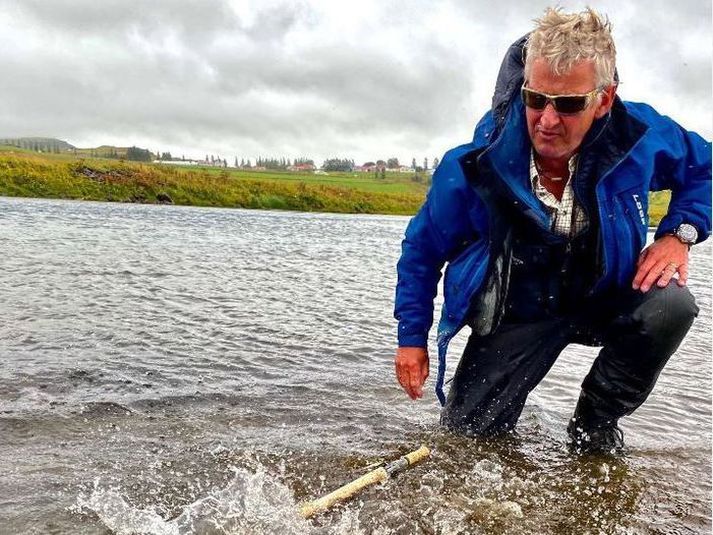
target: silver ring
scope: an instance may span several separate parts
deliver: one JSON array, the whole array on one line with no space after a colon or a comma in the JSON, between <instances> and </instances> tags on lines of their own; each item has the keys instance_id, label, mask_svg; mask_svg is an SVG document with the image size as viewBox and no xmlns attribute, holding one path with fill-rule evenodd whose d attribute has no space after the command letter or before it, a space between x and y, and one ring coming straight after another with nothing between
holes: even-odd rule
<instances>
[{"instance_id":1,"label":"silver ring","mask_svg":"<svg viewBox=\"0 0 713 535\"><path fill-rule=\"evenodd\" d=\"M674 273L676 273L678 269L678 265L672 262L667 265L662 272L663 273L669 272L673 274Z\"/></svg>"}]
</instances>

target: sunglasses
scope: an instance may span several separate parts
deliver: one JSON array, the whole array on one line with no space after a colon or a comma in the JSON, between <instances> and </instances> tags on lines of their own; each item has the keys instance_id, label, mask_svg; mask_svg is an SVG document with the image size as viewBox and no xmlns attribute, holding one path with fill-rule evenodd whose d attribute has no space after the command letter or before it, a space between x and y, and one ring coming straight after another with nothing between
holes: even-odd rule
<instances>
[{"instance_id":1,"label":"sunglasses","mask_svg":"<svg viewBox=\"0 0 713 535\"><path fill-rule=\"evenodd\" d=\"M585 94L559 95L550 95L538 92L523 86L521 89L522 100L526 106L535 110L540 111L544 110L549 101L555 110L560 114L568 115L578 113L587 108L592 100L602 89L597 88Z\"/></svg>"}]
</instances>

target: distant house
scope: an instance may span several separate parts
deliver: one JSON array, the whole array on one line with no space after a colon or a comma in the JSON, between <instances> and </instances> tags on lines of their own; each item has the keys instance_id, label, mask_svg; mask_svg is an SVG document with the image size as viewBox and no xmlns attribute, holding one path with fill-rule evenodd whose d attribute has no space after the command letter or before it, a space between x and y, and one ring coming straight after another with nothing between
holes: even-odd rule
<instances>
[{"instance_id":1,"label":"distant house","mask_svg":"<svg viewBox=\"0 0 713 535\"><path fill-rule=\"evenodd\" d=\"M366 162L361 166L357 166L353 169L356 171L367 172L380 172L385 169L387 169L385 165L372 162Z\"/></svg>"},{"instance_id":2,"label":"distant house","mask_svg":"<svg viewBox=\"0 0 713 535\"><path fill-rule=\"evenodd\" d=\"M403 165L398 168L399 173L400 172L405 173L415 173L415 169L411 168L413 167L403 166Z\"/></svg>"},{"instance_id":3,"label":"distant house","mask_svg":"<svg viewBox=\"0 0 713 535\"><path fill-rule=\"evenodd\" d=\"M374 172L377 168L376 164L372 164L370 165L366 164L361 166L357 166L353 169L356 171L363 172Z\"/></svg>"},{"instance_id":4,"label":"distant house","mask_svg":"<svg viewBox=\"0 0 713 535\"><path fill-rule=\"evenodd\" d=\"M304 163L300 163L302 164L298 164L287 167L288 172L289 171L304 172L311 172L315 171L316 168L314 164Z\"/></svg>"},{"instance_id":5,"label":"distant house","mask_svg":"<svg viewBox=\"0 0 713 535\"><path fill-rule=\"evenodd\" d=\"M153 160L153 163L167 165L191 166L195 165L204 164L204 162L202 162L191 160Z\"/></svg>"}]
</instances>

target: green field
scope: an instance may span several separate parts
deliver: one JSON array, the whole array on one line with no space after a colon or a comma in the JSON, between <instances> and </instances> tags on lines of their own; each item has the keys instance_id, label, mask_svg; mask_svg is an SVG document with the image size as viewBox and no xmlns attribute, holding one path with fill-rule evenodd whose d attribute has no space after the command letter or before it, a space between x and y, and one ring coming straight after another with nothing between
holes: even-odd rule
<instances>
[{"instance_id":1,"label":"green field","mask_svg":"<svg viewBox=\"0 0 713 535\"><path fill-rule=\"evenodd\" d=\"M385 179L375 178L373 174L360 172L331 172L325 175L306 172L274 171L258 171L227 169L205 167L200 169L204 172L219 176L223 175L227 172L232 178L250 179L262 181L278 181L299 182L357 189L356 190L380 193L417 193L424 195L427 190L427 186L411 181L412 174L407 173L387 172Z\"/></svg>"},{"instance_id":2,"label":"green field","mask_svg":"<svg viewBox=\"0 0 713 535\"><path fill-rule=\"evenodd\" d=\"M146 164L110 159L79 158L71 154L43 154L11 147L0 147L0 196L59 198L119 202L157 203L169 198L174 204L185 205L329 212L409 215L415 213L425 198L428 184L414 181L411 173L387 173L385 178L376 178L373 174L333 172L326 174L226 169L217 167L183 167L160 164ZM649 213L652 225L656 225L665 213L670 197L669 192L651 193Z\"/></svg>"},{"instance_id":3,"label":"green field","mask_svg":"<svg viewBox=\"0 0 713 535\"><path fill-rule=\"evenodd\" d=\"M120 202L156 203L169 197L174 204L185 205L351 213L414 214L425 197L428 185L414 181L411 174L389 173L382 179L368 173L330 173L326 175L303 173L246 170L212 167L183 167L161 164L148 164L109 159L78 158L70 154L42 154L10 147L1 147L0 152L0 195L11 196L57 198Z\"/></svg>"}]
</instances>

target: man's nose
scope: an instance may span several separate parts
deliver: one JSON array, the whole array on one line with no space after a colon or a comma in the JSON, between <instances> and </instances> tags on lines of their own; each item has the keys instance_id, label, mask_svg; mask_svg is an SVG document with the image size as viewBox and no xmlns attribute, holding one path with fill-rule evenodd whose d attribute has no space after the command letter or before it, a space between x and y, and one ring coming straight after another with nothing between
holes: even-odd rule
<instances>
[{"instance_id":1,"label":"man's nose","mask_svg":"<svg viewBox=\"0 0 713 535\"><path fill-rule=\"evenodd\" d=\"M545 107L541 114L540 121L541 125L546 129L553 127L560 123L561 119L558 113L554 108L551 102L548 102Z\"/></svg>"}]
</instances>

